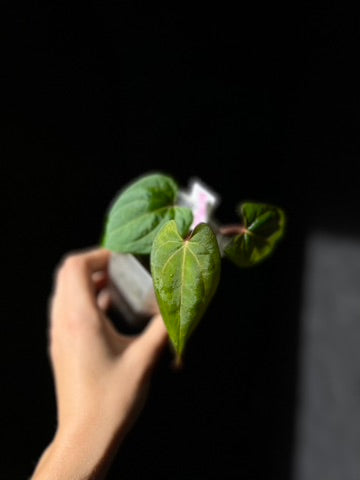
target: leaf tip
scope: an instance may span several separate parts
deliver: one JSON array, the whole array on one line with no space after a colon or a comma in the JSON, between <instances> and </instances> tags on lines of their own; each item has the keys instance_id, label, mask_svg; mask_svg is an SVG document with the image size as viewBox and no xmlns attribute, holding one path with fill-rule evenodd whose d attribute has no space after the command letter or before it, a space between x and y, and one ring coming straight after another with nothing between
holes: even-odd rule
<instances>
[{"instance_id":1,"label":"leaf tip","mask_svg":"<svg viewBox=\"0 0 360 480\"><path fill-rule=\"evenodd\" d=\"M180 354L176 353L176 354L173 361L172 367L174 371L178 372L182 370L183 370L184 364L182 356Z\"/></svg>"}]
</instances>

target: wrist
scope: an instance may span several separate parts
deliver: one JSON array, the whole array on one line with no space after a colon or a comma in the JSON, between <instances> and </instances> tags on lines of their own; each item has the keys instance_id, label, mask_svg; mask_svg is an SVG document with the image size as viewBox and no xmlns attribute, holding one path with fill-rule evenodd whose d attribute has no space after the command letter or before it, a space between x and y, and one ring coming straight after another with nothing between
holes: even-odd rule
<instances>
[{"instance_id":1,"label":"wrist","mask_svg":"<svg viewBox=\"0 0 360 480\"><path fill-rule=\"evenodd\" d=\"M32 477L31 480L40 480L52 478L58 480L96 480L103 479L114 455L118 447L124 436L122 430L112 428L89 421L84 425L78 425L75 427L59 428L53 440L42 456Z\"/></svg>"}]
</instances>

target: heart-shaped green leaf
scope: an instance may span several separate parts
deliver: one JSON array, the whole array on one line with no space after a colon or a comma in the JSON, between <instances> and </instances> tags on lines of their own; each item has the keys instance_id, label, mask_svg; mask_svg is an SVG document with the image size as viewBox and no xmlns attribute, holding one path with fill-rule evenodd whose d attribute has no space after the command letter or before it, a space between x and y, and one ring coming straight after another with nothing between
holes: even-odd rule
<instances>
[{"instance_id":1,"label":"heart-shaped green leaf","mask_svg":"<svg viewBox=\"0 0 360 480\"><path fill-rule=\"evenodd\" d=\"M280 208L270 205L258 203L244 203L237 208L243 220L243 225L239 226L237 235L232 238L225 248L224 252L227 257L240 267L249 267L257 264L269 256L273 251L276 245L283 235L285 224L285 214Z\"/></svg>"},{"instance_id":2,"label":"heart-shaped green leaf","mask_svg":"<svg viewBox=\"0 0 360 480\"><path fill-rule=\"evenodd\" d=\"M149 254L155 237L160 228L171 219L175 220L181 234L186 235L189 230L193 217L191 209L176 206L175 202L178 194L178 186L171 177L162 174L154 173L140 178L120 193L110 209L105 228L105 232L102 242L104 247L115 252L139 254Z\"/></svg>"},{"instance_id":3,"label":"heart-shaped green leaf","mask_svg":"<svg viewBox=\"0 0 360 480\"><path fill-rule=\"evenodd\" d=\"M211 228L205 223L199 224L187 238L183 239L178 230L175 221L171 221L164 225L155 238L151 254L151 270L156 294L161 314L169 333L170 338L179 358L181 358L186 344L190 336L199 322L216 290L219 281L221 261L217 240Z\"/></svg>"}]
</instances>

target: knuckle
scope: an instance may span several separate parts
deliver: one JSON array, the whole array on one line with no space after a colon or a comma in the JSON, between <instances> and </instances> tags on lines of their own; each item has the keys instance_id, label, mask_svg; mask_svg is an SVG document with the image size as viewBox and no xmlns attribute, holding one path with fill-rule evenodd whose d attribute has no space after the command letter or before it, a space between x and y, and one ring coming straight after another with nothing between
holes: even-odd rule
<instances>
[{"instance_id":1,"label":"knuckle","mask_svg":"<svg viewBox=\"0 0 360 480\"><path fill-rule=\"evenodd\" d=\"M68 275L72 275L75 272L84 267L84 260L80 254L69 254L62 259L59 264L56 270L56 276L58 279Z\"/></svg>"},{"instance_id":2,"label":"knuckle","mask_svg":"<svg viewBox=\"0 0 360 480\"><path fill-rule=\"evenodd\" d=\"M62 269L65 271L73 272L73 271L78 269L82 267L84 263L83 259L82 259L81 255L77 254L71 254L64 259Z\"/></svg>"},{"instance_id":3,"label":"knuckle","mask_svg":"<svg viewBox=\"0 0 360 480\"><path fill-rule=\"evenodd\" d=\"M91 339L97 338L103 335L102 324L100 320L94 315L86 315L82 312L69 312L66 317L60 322L50 326L48 334L48 352L51 359L53 361L60 357L66 351L73 348L77 349L79 345L83 344L88 345Z\"/></svg>"},{"instance_id":4,"label":"knuckle","mask_svg":"<svg viewBox=\"0 0 360 480\"><path fill-rule=\"evenodd\" d=\"M66 327L70 335L76 336L80 335L81 336L89 334L92 335L99 333L101 329L101 323L96 312L89 310L88 312L82 311L81 312L73 311L69 312L66 322Z\"/></svg>"}]
</instances>

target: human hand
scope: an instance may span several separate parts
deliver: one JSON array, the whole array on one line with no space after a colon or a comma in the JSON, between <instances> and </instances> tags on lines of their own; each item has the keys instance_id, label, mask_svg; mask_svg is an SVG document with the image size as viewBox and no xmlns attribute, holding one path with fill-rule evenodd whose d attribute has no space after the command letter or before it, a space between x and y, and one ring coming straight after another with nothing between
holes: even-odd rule
<instances>
[{"instance_id":1,"label":"human hand","mask_svg":"<svg viewBox=\"0 0 360 480\"><path fill-rule=\"evenodd\" d=\"M145 401L152 373L161 352L167 343L168 336L160 314L155 315L145 330L139 335L130 336L119 333L107 317L105 312L107 303L104 289L107 279L106 272L111 253L104 249L94 249L67 256L57 271L55 289L50 302L49 350L54 375L58 416L58 427L53 441L42 457L34 473L33 480L45 478L71 479L80 478L101 478L118 446L138 416Z\"/></svg>"}]
</instances>

